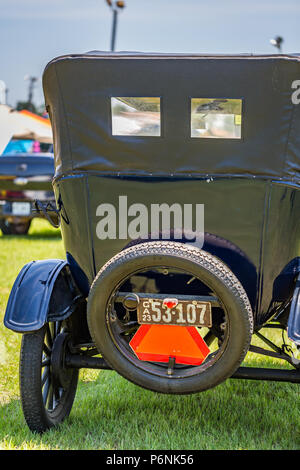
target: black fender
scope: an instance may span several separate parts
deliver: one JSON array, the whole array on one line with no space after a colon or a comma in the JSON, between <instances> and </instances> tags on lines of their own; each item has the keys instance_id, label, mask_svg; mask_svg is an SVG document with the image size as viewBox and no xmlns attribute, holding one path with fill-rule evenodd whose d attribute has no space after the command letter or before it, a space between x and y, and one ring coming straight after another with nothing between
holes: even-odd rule
<instances>
[{"instance_id":1,"label":"black fender","mask_svg":"<svg viewBox=\"0 0 300 470\"><path fill-rule=\"evenodd\" d=\"M12 288L7 305L4 320L4 324L7 328L20 333L25 333L34 331L40 329L46 322L66 319L75 309L77 304L83 298L77 287L73 278L67 261L56 259L51 260L33 261L24 266L17 277Z\"/></svg>"}]
</instances>

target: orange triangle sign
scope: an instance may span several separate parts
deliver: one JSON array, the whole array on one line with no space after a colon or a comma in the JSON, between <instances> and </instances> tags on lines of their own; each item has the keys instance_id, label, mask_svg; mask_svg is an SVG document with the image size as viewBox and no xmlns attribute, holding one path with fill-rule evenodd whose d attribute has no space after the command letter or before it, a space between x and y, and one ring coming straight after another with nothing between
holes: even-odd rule
<instances>
[{"instance_id":1,"label":"orange triangle sign","mask_svg":"<svg viewBox=\"0 0 300 470\"><path fill-rule=\"evenodd\" d=\"M187 327L172 325L148 325L144 324L139 328L129 344L139 359L144 361L163 362L169 362L169 358L175 358L175 362L179 364L200 365L208 355L210 351L208 347L198 331L196 327Z\"/></svg>"}]
</instances>

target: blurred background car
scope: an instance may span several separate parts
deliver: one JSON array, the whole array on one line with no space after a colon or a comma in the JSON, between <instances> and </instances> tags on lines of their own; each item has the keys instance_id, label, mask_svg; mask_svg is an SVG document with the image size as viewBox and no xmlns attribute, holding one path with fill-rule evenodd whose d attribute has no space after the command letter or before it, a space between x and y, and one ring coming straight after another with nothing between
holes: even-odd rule
<instances>
[{"instance_id":1,"label":"blurred background car","mask_svg":"<svg viewBox=\"0 0 300 470\"><path fill-rule=\"evenodd\" d=\"M49 203L56 204L52 187L52 179L54 172L54 162L51 125L49 119L34 114L26 110L17 111L7 106L0 105L0 112L1 137L0 146L0 229L4 235L24 235L28 233L32 219L36 217L44 217L43 212L36 210L35 201L39 200L45 207Z\"/></svg>"}]
</instances>

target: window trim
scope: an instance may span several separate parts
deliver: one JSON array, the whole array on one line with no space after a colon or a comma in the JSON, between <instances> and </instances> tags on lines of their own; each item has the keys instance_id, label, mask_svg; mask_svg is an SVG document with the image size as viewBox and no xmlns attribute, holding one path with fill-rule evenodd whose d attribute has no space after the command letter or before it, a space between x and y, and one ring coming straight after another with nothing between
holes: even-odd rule
<instances>
[{"instance_id":1,"label":"window trim","mask_svg":"<svg viewBox=\"0 0 300 470\"><path fill-rule=\"evenodd\" d=\"M221 142L227 141L234 142L239 142L244 141L244 132L245 110L245 104L244 97L230 97L230 98L223 96L218 96L213 98L205 96L199 97L189 96L189 139L193 140L209 142L208 141L216 142L220 141ZM241 137L192 137L192 99L218 99L237 100L241 100L241 114L242 118L241 123Z\"/></svg>"},{"instance_id":2,"label":"window trim","mask_svg":"<svg viewBox=\"0 0 300 470\"><path fill-rule=\"evenodd\" d=\"M160 135L138 135L134 134L130 135L126 134L113 134L113 118L111 102L111 98L118 98L118 96L112 95L109 96L109 123L110 137L114 138L131 141L133 139L143 139L152 140L152 139L156 140L165 137L164 128L164 120L163 97L160 95L147 94L147 96L134 95L133 94L129 95L123 95L122 98L159 98L160 108Z\"/></svg>"}]
</instances>

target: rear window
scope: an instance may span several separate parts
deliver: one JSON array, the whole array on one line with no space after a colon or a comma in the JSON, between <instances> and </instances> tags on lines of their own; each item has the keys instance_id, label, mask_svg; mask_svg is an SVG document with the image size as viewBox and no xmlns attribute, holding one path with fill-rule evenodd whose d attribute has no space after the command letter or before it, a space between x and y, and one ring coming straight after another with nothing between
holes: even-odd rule
<instances>
[{"instance_id":1,"label":"rear window","mask_svg":"<svg viewBox=\"0 0 300 470\"><path fill-rule=\"evenodd\" d=\"M160 97L111 97L112 134L118 136L152 136L157 137L161 136L161 120Z\"/></svg>"},{"instance_id":2,"label":"rear window","mask_svg":"<svg viewBox=\"0 0 300 470\"><path fill-rule=\"evenodd\" d=\"M200 98L191 98L191 138L211 138L216 139L220 138L225 139L241 139L242 119L242 99Z\"/></svg>"}]
</instances>

